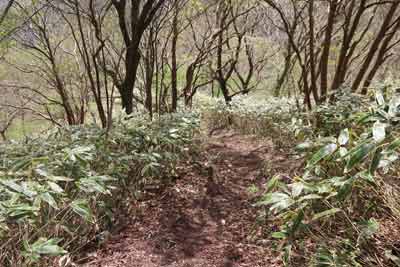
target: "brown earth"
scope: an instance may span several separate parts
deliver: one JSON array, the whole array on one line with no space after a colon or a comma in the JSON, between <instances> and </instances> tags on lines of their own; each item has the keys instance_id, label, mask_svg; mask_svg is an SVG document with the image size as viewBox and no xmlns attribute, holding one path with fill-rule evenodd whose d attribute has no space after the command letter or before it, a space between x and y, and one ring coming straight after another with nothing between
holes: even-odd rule
<instances>
[{"instance_id":1,"label":"brown earth","mask_svg":"<svg viewBox=\"0 0 400 267\"><path fill-rule=\"evenodd\" d=\"M248 189L253 185L262 186L270 178L263 174L267 171L289 173L298 163L288 160L289 156L276 149L270 141L263 141L251 136L240 136L230 132L224 132L210 139L202 146L199 164L187 163L181 168L181 178L172 186L150 199L139 203L140 211L119 233L113 235L100 251L91 254L92 260L84 266L91 267L155 267L159 266L174 267L234 267L282 266L279 251L273 249L273 244L257 223L258 210L253 205L257 194Z\"/></svg>"}]
</instances>

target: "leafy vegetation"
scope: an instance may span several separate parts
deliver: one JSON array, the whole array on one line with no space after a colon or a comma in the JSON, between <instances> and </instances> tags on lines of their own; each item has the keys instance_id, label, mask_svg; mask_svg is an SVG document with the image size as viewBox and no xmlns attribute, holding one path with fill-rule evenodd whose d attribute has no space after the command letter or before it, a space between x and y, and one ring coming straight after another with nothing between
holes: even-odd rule
<instances>
[{"instance_id":1,"label":"leafy vegetation","mask_svg":"<svg viewBox=\"0 0 400 267\"><path fill-rule=\"evenodd\" d=\"M33 264L40 261L41 266L51 264L45 259L74 252L101 237L116 224L119 216L128 211L133 200L138 198L144 186L149 183L154 184L167 185L175 171L177 160L187 153L194 134L199 125L197 114L188 113L164 116L153 122L136 117L123 119L109 132L95 126L62 128L56 129L39 138L20 142L5 143L0 146L0 187L1 195L0 208L1 250L0 261L3 266Z\"/></svg>"},{"instance_id":2,"label":"leafy vegetation","mask_svg":"<svg viewBox=\"0 0 400 267\"><path fill-rule=\"evenodd\" d=\"M289 265L295 261L314 266L377 266L385 253L391 255L391 259L396 258L392 253L396 248L387 243L382 247L376 238L380 226L378 221L383 221L386 216L393 216L398 219L398 204L387 202L387 189L398 190L397 176L399 171L398 165L400 142L399 142L400 96L395 94L387 99L378 91L374 102L362 101L358 96L345 94L337 96L337 102L320 107L312 116L319 120L312 134L307 136L307 140L296 147L299 152L306 155L308 162L303 175L292 177L289 183L276 176L269 181L265 193L256 205L267 207L272 220L279 230L272 233L273 237L279 240L287 250L302 251L303 257L289 257L290 253L286 254L285 263Z\"/></svg>"},{"instance_id":3,"label":"leafy vegetation","mask_svg":"<svg viewBox=\"0 0 400 267\"><path fill-rule=\"evenodd\" d=\"M289 127L293 128L296 125L303 125L293 114L299 114L300 110L296 104L295 99L275 98L268 98L268 100L257 100L253 97L237 96L228 106L222 101L209 101L208 104L201 103L200 109L202 109L204 115L203 118L212 132L218 129L234 129L243 134L253 134L265 137L273 138L277 145L282 145L289 146L297 140L296 133L285 130Z\"/></svg>"}]
</instances>

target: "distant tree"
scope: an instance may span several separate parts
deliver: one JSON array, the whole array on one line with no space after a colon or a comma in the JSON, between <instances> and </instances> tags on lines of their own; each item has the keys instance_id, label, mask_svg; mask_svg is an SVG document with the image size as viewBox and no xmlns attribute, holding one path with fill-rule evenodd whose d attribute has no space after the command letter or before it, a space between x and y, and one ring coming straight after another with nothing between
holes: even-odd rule
<instances>
[{"instance_id":1,"label":"distant tree","mask_svg":"<svg viewBox=\"0 0 400 267\"><path fill-rule=\"evenodd\" d=\"M6 3L5 7L0 16L0 26L2 25L4 21L12 7L15 2L15 0L10 0Z\"/></svg>"},{"instance_id":2,"label":"distant tree","mask_svg":"<svg viewBox=\"0 0 400 267\"><path fill-rule=\"evenodd\" d=\"M220 91L221 91L226 103L230 102L233 96L239 94L248 93L251 88L250 84L254 76L255 66L255 56L252 50L252 47L248 40L249 36L254 30L258 22L258 18L252 19L250 16L257 17L252 11L258 6L253 3L244 1L237 3L233 1L219 1L218 4L215 21L218 30L215 68L212 64L212 74L214 79L217 83ZM244 52L248 66L248 71L246 75L239 70L239 65ZM235 83L234 74L236 74L238 79L238 89L235 93L229 82Z\"/></svg>"},{"instance_id":3,"label":"distant tree","mask_svg":"<svg viewBox=\"0 0 400 267\"><path fill-rule=\"evenodd\" d=\"M122 35L125 47L124 64L125 69L124 70L125 73L121 79L117 79L117 73L113 74L115 84L120 94L122 102L122 106L126 113L129 114L133 112L134 102L133 103L135 97L134 92L140 62L142 57L141 44L145 31L156 17L159 10L168 0L119 0L112 0L111 2L117 13L118 17L120 31Z\"/></svg>"},{"instance_id":4,"label":"distant tree","mask_svg":"<svg viewBox=\"0 0 400 267\"><path fill-rule=\"evenodd\" d=\"M318 104L328 99L328 94L344 86L350 87L353 92L360 92L365 95L367 90L375 76L384 63L394 54L390 52L400 43L399 34L400 28L399 1L347 0L302 1L290 0L277 1L273 0L262 0L276 12L281 22L276 27L287 35L287 41L296 58L297 63L301 70L301 84L305 97L305 102L310 109L313 102Z\"/></svg>"}]
</instances>

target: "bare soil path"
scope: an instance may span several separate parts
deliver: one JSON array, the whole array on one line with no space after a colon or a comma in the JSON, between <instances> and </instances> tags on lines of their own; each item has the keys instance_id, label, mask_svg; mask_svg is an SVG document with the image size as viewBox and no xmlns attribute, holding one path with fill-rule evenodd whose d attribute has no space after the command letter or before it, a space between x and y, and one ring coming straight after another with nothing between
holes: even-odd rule
<instances>
[{"instance_id":1,"label":"bare soil path","mask_svg":"<svg viewBox=\"0 0 400 267\"><path fill-rule=\"evenodd\" d=\"M274 149L272 143L249 136L241 136L231 132L224 132L211 138L202 146L199 166L187 163L182 169L183 173L174 186L167 189L161 194L150 200L141 202L141 214L132 219L128 226L113 236L100 251L96 252L95 259L85 266L92 267L156 267L160 266L173 267L235 267L282 266L279 257L279 253L273 250L268 242L259 242L260 230L256 223L257 211L253 205L255 196L249 189L252 185L263 185L269 177L262 176L262 170L266 161L275 168L285 172L290 165L286 156Z\"/></svg>"}]
</instances>

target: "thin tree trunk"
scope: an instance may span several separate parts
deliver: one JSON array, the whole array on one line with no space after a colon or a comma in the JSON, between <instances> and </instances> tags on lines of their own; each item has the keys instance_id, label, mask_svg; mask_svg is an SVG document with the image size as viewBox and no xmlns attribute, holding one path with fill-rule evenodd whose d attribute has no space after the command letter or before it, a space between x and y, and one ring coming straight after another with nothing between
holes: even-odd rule
<instances>
[{"instance_id":1,"label":"thin tree trunk","mask_svg":"<svg viewBox=\"0 0 400 267\"><path fill-rule=\"evenodd\" d=\"M313 93L315 101L318 105L319 101L317 86L317 80L315 62L315 56L314 49L315 51L314 44L315 46L314 25L314 0L310 0L309 3L309 9L308 7L309 13L309 52L310 62L311 82L311 87L310 89Z\"/></svg>"},{"instance_id":2,"label":"thin tree trunk","mask_svg":"<svg viewBox=\"0 0 400 267\"><path fill-rule=\"evenodd\" d=\"M321 101L325 100L327 95L328 85L328 75L329 59L332 37L334 27L337 8L338 1L336 0L332 0L330 3L330 7L329 11L327 27L325 33L325 39L323 45L323 51L321 57L321 89L320 87L321 93Z\"/></svg>"},{"instance_id":3,"label":"thin tree trunk","mask_svg":"<svg viewBox=\"0 0 400 267\"><path fill-rule=\"evenodd\" d=\"M378 34L373 42L367 55L360 69L352 86L352 91L355 92L357 91L362 81L368 70L375 55L378 50L381 43L385 36L393 18L400 4L400 2L396 1L392 5L387 15L386 16Z\"/></svg>"},{"instance_id":4,"label":"thin tree trunk","mask_svg":"<svg viewBox=\"0 0 400 267\"><path fill-rule=\"evenodd\" d=\"M171 58L172 62L171 71L171 89L172 105L171 109L172 112L176 112L177 108L178 96L178 87L177 89L178 83L178 79L177 74L178 76L177 63L177 54L176 56L177 48L177 44L179 35L178 28L178 21L179 9L177 5L177 2L175 2L175 12L172 25L173 29L172 43L171 52Z\"/></svg>"}]
</instances>

